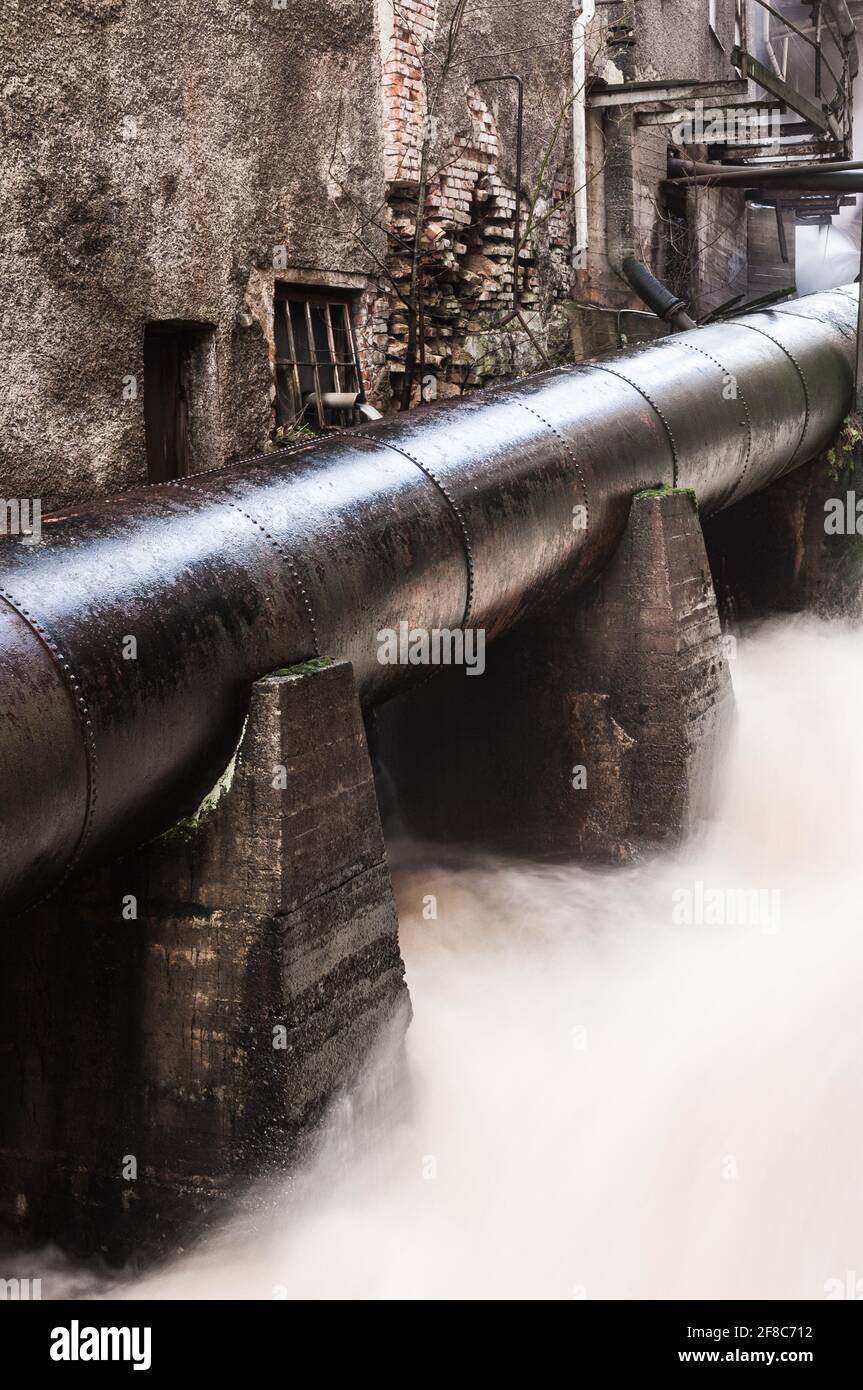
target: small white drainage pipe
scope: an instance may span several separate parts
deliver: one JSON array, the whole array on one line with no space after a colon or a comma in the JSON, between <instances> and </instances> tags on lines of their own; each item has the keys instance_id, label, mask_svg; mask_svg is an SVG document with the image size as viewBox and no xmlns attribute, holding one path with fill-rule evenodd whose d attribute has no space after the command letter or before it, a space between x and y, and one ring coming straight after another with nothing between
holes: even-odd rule
<instances>
[{"instance_id":1,"label":"small white drainage pipe","mask_svg":"<svg viewBox=\"0 0 863 1390\"><path fill-rule=\"evenodd\" d=\"M573 6L574 14L572 31L573 117L574 206L576 223L576 242L574 250L573 263L575 269L585 269L588 244L588 187L586 131L587 32L596 10L596 0L574 0Z\"/></svg>"}]
</instances>

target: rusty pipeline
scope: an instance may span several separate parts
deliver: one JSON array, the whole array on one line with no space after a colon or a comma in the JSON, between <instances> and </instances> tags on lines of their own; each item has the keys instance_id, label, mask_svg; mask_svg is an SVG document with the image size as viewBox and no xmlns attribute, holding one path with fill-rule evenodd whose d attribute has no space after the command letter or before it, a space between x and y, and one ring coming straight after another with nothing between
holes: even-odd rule
<instances>
[{"instance_id":1,"label":"rusty pipeline","mask_svg":"<svg viewBox=\"0 0 863 1390\"><path fill-rule=\"evenodd\" d=\"M721 166L669 158L669 185L684 187L730 187L779 192L786 190L821 192L835 192L853 195L863 191L863 163L856 161L814 164L790 163L783 166Z\"/></svg>"},{"instance_id":2,"label":"rusty pipeline","mask_svg":"<svg viewBox=\"0 0 863 1390\"><path fill-rule=\"evenodd\" d=\"M0 907L6 915L38 899L78 870L149 840L194 810L221 776L238 742L255 678L316 655L350 659L363 701L376 702L423 671L381 664L378 633L402 622L424 629L482 628L491 641L543 606L572 593L600 571L619 543L634 492L661 483L692 488L705 515L736 501L814 456L836 436L852 397L857 297L853 286L689 332L597 362L555 370L182 479L88 503L43 519L38 544L7 535L0 545Z\"/></svg>"}]
</instances>

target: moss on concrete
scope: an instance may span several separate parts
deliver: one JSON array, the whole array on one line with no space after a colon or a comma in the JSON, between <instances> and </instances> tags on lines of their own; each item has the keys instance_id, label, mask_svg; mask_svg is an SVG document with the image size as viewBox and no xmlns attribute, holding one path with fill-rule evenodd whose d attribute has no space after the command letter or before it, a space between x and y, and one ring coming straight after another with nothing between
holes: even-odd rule
<instances>
[{"instance_id":1,"label":"moss on concrete","mask_svg":"<svg viewBox=\"0 0 863 1390\"><path fill-rule=\"evenodd\" d=\"M244 735L247 721L244 721L242 730L233 754L221 776L193 813L176 824L159 838L163 842L174 840L190 841L216 809L223 795L230 790L235 776L238 752Z\"/></svg>"},{"instance_id":2,"label":"moss on concrete","mask_svg":"<svg viewBox=\"0 0 863 1390\"><path fill-rule=\"evenodd\" d=\"M237 756L246 725L245 720L234 753L221 776L193 813L179 822L160 837L163 842L180 839L187 841L191 840L216 809L223 795L230 790L236 771ZM334 657L317 657L289 666L280 668L269 674L277 676L295 676L326 668L334 664Z\"/></svg>"},{"instance_id":3,"label":"moss on concrete","mask_svg":"<svg viewBox=\"0 0 863 1390\"><path fill-rule=\"evenodd\" d=\"M691 500L697 512L698 504L696 492L693 488L677 488L664 484L653 488L644 489L635 494L635 498L658 497L680 494L687 495Z\"/></svg>"},{"instance_id":4,"label":"moss on concrete","mask_svg":"<svg viewBox=\"0 0 863 1390\"><path fill-rule=\"evenodd\" d=\"M293 665L278 668L269 674L273 676L292 676L304 674L317 670L324 669L332 665L335 659L331 657L315 657Z\"/></svg>"}]
</instances>

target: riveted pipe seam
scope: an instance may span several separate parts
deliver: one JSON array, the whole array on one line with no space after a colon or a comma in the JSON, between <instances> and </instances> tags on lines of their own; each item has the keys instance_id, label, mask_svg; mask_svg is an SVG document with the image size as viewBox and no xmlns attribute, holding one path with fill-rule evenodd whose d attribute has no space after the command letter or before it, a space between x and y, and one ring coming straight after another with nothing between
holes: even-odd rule
<instances>
[{"instance_id":1,"label":"riveted pipe seam","mask_svg":"<svg viewBox=\"0 0 863 1390\"><path fill-rule=\"evenodd\" d=\"M284 561L294 581L299 596L307 615L310 629L313 653L318 658L321 654L317 626L311 604L304 585L293 560L282 544L267 529L257 518L233 501L226 501L228 505L253 525L258 528ZM213 494L206 489L191 483L186 479L172 480L172 485L199 495L212 498Z\"/></svg>"},{"instance_id":2,"label":"riveted pipe seam","mask_svg":"<svg viewBox=\"0 0 863 1390\"><path fill-rule=\"evenodd\" d=\"M0 598L19 615L48 654L59 674L80 732L87 776L86 794L81 827L70 853L56 883L48 891L56 891L74 871L82 856L94 817L98 794L98 754L93 733L92 719L81 681L77 678L70 662L57 642L42 622L10 592L4 587L0 587Z\"/></svg>"},{"instance_id":3,"label":"riveted pipe seam","mask_svg":"<svg viewBox=\"0 0 863 1390\"><path fill-rule=\"evenodd\" d=\"M576 457L567 441L559 431L537 411L528 405L522 400L518 400L517 404L540 420L559 441L570 459L582 486L584 495L585 517L585 530L589 530L590 518L590 501L585 477Z\"/></svg>"},{"instance_id":4,"label":"riveted pipe seam","mask_svg":"<svg viewBox=\"0 0 863 1390\"><path fill-rule=\"evenodd\" d=\"M724 499L722 505L727 507L730 503L744 481L751 457L753 434L752 417L743 392L735 377L735 388L744 413L747 431L747 441L746 450L741 470ZM681 346L698 353L718 367L723 377L723 384L734 376L719 359L694 343L679 338L674 346ZM667 343L670 339L659 339L659 343Z\"/></svg>"},{"instance_id":5,"label":"riveted pipe seam","mask_svg":"<svg viewBox=\"0 0 863 1390\"><path fill-rule=\"evenodd\" d=\"M678 447L670 424L663 411L646 389L624 373L605 364L590 363L586 365L592 369L607 372L617 377L625 382L638 392L650 405L662 423L667 434L671 450L673 463L673 486L677 487L679 470L679 456Z\"/></svg>"},{"instance_id":6,"label":"riveted pipe seam","mask_svg":"<svg viewBox=\"0 0 863 1390\"><path fill-rule=\"evenodd\" d=\"M795 367L801 382L805 400L805 410L803 424L800 438L792 456L792 462L802 446L808 427L810 415L810 400L808 387L804 372L791 351L774 336L768 333L763 329L749 323L741 322L741 326L761 334L780 347Z\"/></svg>"},{"instance_id":7,"label":"riveted pipe seam","mask_svg":"<svg viewBox=\"0 0 863 1390\"><path fill-rule=\"evenodd\" d=\"M470 626L475 588L475 570L472 541L465 517L455 497L446 484L437 475L433 469L414 454L405 449L395 445L390 441L379 441L369 435L349 434L345 432L334 432L341 437L398 453L415 465L436 486L447 502L458 524L463 540L466 569L466 596L465 605L460 626L464 629Z\"/></svg>"}]
</instances>

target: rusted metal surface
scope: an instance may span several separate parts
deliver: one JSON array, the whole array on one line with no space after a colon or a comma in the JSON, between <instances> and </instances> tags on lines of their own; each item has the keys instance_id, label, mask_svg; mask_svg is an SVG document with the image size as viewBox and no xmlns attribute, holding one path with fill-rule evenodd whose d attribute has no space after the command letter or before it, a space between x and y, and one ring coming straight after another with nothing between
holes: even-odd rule
<instances>
[{"instance_id":1,"label":"rusted metal surface","mask_svg":"<svg viewBox=\"0 0 863 1390\"><path fill-rule=\"evenodd\" d=\"M853 195L863 191L863 165L858 161L812 164L788 164L784 166L760 167L756 164L745 166L719 166L669 158L669 184L687 187L710 186L725 186L758 189L792 189L817 192L832 191Z\"/></svg>"},{"instance_id":2,"label":"rusted metal surface","mask_svg":"<svg viewBox=\"0 0 863 1390\"><path fill-rule=\"evenodd\" d=\"M790 173L798 175L819 175L824 172L836 173L863 170L863 161L848 161L788 162L777 164L734 164L700 161L671 156L668 160L668 174L671 181L698 181L702 183L713 183L748 184L754 181L780 181Z\"/></svg>"},{"instance_id":3,"label":"rusted metal surface","mask_svg":"<svg viewBox=\"0 0 863 1390\"><path fill-rule=\"evenodd\" d=\"M217 780L237 744L254 678L317 653L351 660L364 701L377 701L424 670L379 664L377 633L384 627L454 628L466 621L492 639L598 573L617 547L635 490L661 483L692 487L705 514L737 500L813 456L836 435L852 396L857 291L853 286L673 337L592 365L556 370L207 473L139 490L44 519L39 545L6 537L0 548L0 904L6 913L38 899L77 868L141 843L192 811Z\"/></svg>"}]
</instances>

